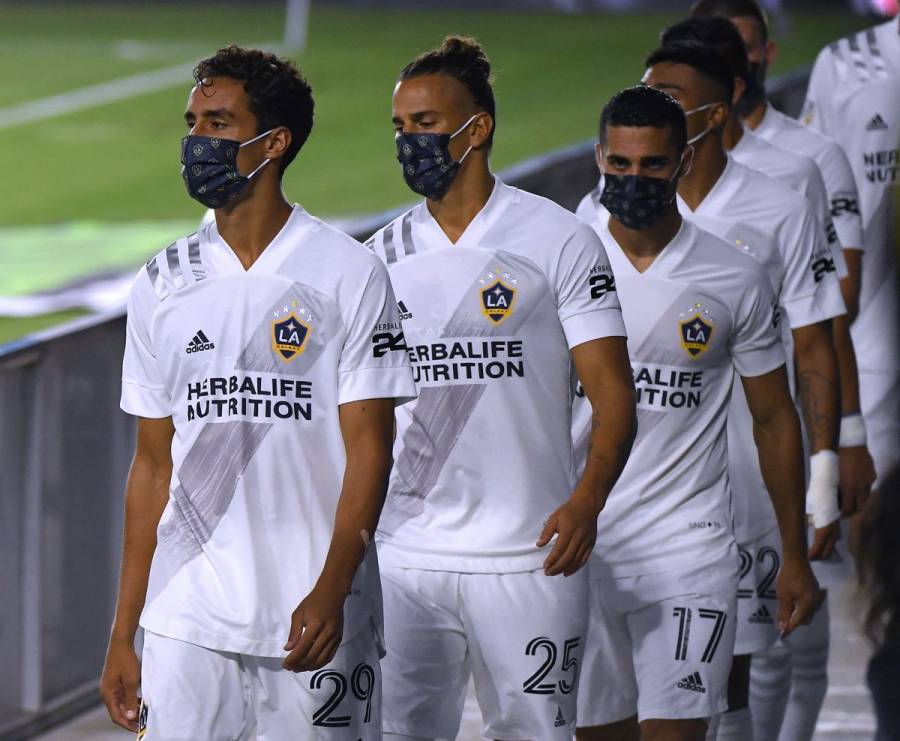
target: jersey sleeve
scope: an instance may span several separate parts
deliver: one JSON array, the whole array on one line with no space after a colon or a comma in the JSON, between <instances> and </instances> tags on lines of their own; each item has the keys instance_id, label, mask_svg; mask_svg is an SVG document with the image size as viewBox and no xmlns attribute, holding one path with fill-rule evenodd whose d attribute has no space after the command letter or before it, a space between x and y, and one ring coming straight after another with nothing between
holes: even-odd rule
<instances>
[{"instance_id":1,"label":"jersey sleeve","mask_svg":"<svg viewBox=\"0 0 900 741\"><path fill-rule=\"evenodd\" d=\"M609 336L625 336L626 332L611 266L599 236L587 224L580 224L561 249L554 282L558 308L558 315L570 349L585 342Z\"/></svg>"},{"instance_id":2,"label":"jersey sleeve","mask_svg":"<svg viewBox=\"0 0 900 741\"><path fill-rule=\"evenodd\" d=\"M828 193L823 176L818 166L813 163L807 188L805 194L812 205L817 218L818 230L818 241L823 252L830 255L830 259L839 279L847 277L849 273L843 253L841 242L836 231L830 211Z\"/></svg>"},{"instance_id":3,"label":"jersey sleeve","mask_svg":"<svg viewBox=\"0 0 900 741\"><path fill-rule=\"evenodd\" d=\"M859 205L858 193L849 159L840 146L835 143L830 144L828 157L823 160L820 166L828 193L830 212L837 235L844 250L850 249L863 250L863 231Z\"/></svg>"},{"instance_id":4,"label":"jersey sleeve","mask_svg":"<svg viewBox=\"0 0 900 741\"><path fill-rule=\"evenodd\" d=\"M748 272L746 283L742 283L744 290L736 308L735 326L736 330L731 343L731 352L734 365L739 375L749 377L764 375L784 365L786 361L779 323L780 319L777 303L768 278L761 266L755 263Z\"/></svg>"},{"instance_id":5,"label":"jersey sleeve","mask_svg":"<svg viewBox=\"0 0 900 741\"><path fill-rule=\"evenodd\" d=\"M132 285L127 304L126 342L123 360L122 383L120 406L126 413L147 418L164 418L172 415L172 403L151 337L150 323L158 301L147 274L146 268L142 268Z\"/></svg>"},{"instance_id":6,"label":"jersey sleeve","mask_svg":"<svg viewBox=\"0 0 900 741\"><path fill-rule=\"evenodd\" d=\"M780 249L785 269L780 298L787 315L788 326L792 329L821 322L846 312L829 250L821 244L821 237L810 204L804 203L804 208L796 210L783 226L778 236Z\"/></svg>"},{"instance_id":7,"label":"jersey sleeve","mask_svg":"<svg viewBox=\"0 0 900 741\"><path fill-rule=\"evenodd\" d=\"M394 398L399 403L407 401L416 395L398 308L385 266L373 257L370 262L371 266L362 295L355 312L348 323L348 330L339 361L338 404L373 398Z\"/></svg>"},{"instance_id":8,"label":"jersey sleeve","mask_svg":"<svg viewBox=\"0 0 900 741\"><path fill-rule=\"evenodd\" d=\"M823 134L830 135L827 117L827 110L828 102L832 96L829 90L831 83L831 52L827 46L818 55L810 75L806 96L800 118L801 123Z\"/></svg>"}]
</instances>

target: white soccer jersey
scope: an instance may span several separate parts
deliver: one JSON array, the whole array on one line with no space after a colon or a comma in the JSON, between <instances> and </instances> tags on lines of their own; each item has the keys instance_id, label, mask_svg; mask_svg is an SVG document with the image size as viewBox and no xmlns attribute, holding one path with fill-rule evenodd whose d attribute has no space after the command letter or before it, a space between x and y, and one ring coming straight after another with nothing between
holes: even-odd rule
<instances>
[{"instance_id":1,"label":"white soccer jersey","mask_svg":"<svg viewBox=\"0 0 900 741\"><path fill-rule=\"evenodd\" d=\"M534 546L549 514L568 499L576 482L570 427L572 398L570 348L588 341L626 333L603 245L589 227L553 202L497 182L490 198L456 243L451 243L423 203L405 213L366 242L386 261L397 298L420 397L398 410L397 439L390 488L379 528L379 559L391 566L474 573L532 571L540 568L549 550Z\"/></svg>"},{"instance_id":2,"label":"white soccer jersey","mask_svg":"<svg viewBox=\"0 0 900 741\"><path fill-rule=\"evenodd\" d=\"M321 571L332 535L346 457L338 420L338 405L368 398L410 398L415 392L407 357L402 351L380 352L377 338L382 331L399 332L399 316L385 267L356 242L295 206L286 224L248 271L211 225L161 251L138 273L129 300L121 407L130 414L151 418L173 417L171 495L160 522L141 625L151 632L219 650L262 656L283 656L292 612L313 587ZM345 611L345 641L378 609L377 565L372 549L357 574Z\"/></svg>"},{"instance_id":3,"label":"white soccer jersey","mask_svg":"<svg viewBox=\"0 0 900 741\"><path fill-rule=\"evenodd\" d=\"M828 196L831 216L839 242L844 249L863 249L862 223L859 211L857 190L849 160L837 142L806 127L767 104L765 116L753 133L783 149L802 154L812 159L820 170Z\"/></svg>"},{"instance_id":4,"label":"white soccer jersey","mask_svg":"<svg viewBox=\"0 0 900 741\"><path fill-rule=\"evenodd\" d=\"M822 246L830 251L833 264L839 278L847 277L848 272L840 241L835 230L829 207L828 192L822 175L814 160L808 156L779 146L759 136L746 127L741 139L728 153L736 161L762 173L784 184L807 199L812 206L818 223L817 238Z\"/></svg>"},{"instance_id":5,"label":"white soccer jersey","mask_svg":"<svg viewBox=\"0 0 900 741\"><path fill-rule=\"evenodd\" d=\"M729 156L724 172L694 212L678 197L679 209L685 219L716 235L737 249L753 257L764 268L784 319L782 337L787 349L787 357L792 357L790 330L821 322L845 312L836 276L824 266L828 256L817 250L815 235L815 218L808 202L783 184L735 161ZM777 526L777 520L763 480L752 430L752 421L739 380L733 391L728 421L729 470L732 485L735 536L740 545L756 539ZM608 224L609 213L599 204L597 189L583 199L578 208L579 214ZM585 435L590 418L581 416L581 436Z\"/></svg>"},{"instance_id":6,"label":"white soccer jersey","mask_svg":"<svg viewBox=\"0 0 900 741\"><path fill-rule=\"evenodd\" d=\"M851 328L860 371L896 377L900 352L896 327L898 313L896 251L897 246L896 211L897 190L900 186L900 19L896 19L832 43L819 54L812 73L802 119L810 127L837 140L846 152L854 173L863 223L865 251L859 315Z\"/></svg>"},{"instance_id":7,"label":"white soccer jersey","mask_svg":"<svg viewBox=\"0 0 900 741\"><path fill-rule=\"evenodd\" d=\"M777 309L768 279L758 263L686 220L678 233L644 273L637 271L608 230L608 218L599 217L591 224L606 244L628 334L628 346L637 394L638 431L629 459L598 520L598 536L591 565L591 577L625 577L662 572L721 559L734 544L728 473L726 425L735 369L742 376L760 376L785 364L785 355L777 323ZM590 410L583 402L575 406L574 436L583 440L590 425Z\"/></svg>"}]
</instances>

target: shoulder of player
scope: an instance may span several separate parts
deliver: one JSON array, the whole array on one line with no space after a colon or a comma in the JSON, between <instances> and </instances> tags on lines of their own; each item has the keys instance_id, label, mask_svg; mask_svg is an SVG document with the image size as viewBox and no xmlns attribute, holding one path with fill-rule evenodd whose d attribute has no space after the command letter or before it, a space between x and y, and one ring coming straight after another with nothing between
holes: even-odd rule
<instances>
[{"instance_id":1,"label":"shoulder of player","mask_svg":"<svg viewBox=\"0 0 900 741\"><path fill-rule=\"evenodd\" d=\"M380 262L370 249L368 249L359 241L339 228L320 219L313 217L315 231L310 242L330 261L339 266L343 273L370 272L375 267L381 267ZM300 249L308 249L307 244Z\"/></svg>"},{"instance_id":2,"label":"shoulder of player","mask_svg":"<svg viewBox=\"0 0 900 741\"><path fill-rule=\"evenodd\" d=\"M420 203L400 214L373 233L363 244L368 251L388 267L408 254L413 254L414 248L405 243L411 239L411 224L417 214L418 209L425 208L424 203ZM400 243L400 250L396 249Z\"/></svg>"},{"instance_id":3,"label":"shoulder of player","mask_svg":"<svg viewBox=\"0 0 900 741\"><path fill-rule=\"evenodd\" d=\"M157 301L163 301L182 288L204 278L206 273L200 248L202 232L210 226L206 225L191 234L178 239L156 253L139 270L132 287L132 293L139 291L153 293Z\"/></svg>"}]
</instances>

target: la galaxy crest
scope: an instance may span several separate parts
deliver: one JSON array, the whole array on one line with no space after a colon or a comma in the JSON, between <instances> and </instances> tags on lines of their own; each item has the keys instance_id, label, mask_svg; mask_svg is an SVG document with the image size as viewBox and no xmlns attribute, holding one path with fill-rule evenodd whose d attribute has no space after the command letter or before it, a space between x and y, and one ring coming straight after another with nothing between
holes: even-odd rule
<instances>
[{"instance_id":1,"label":"la galaxy crest","mask_svg":"<svg viewBox=\"0 0 900 741\"><path fill-rule=\"evenodd\" d=\"M482 314L494 324L499 324L511 315L517 294L517 281L509 272L498 267L479 280L480 286L480 298Z\"/></svg>"},{"instance_id":2,"label":"la galaxy crest","mask_svg":"<svg viewBox=\"0 0 900 741\"><path fill-rule=\"evenodd\" d=\"M277 318L272 322L271 337L273 350L286 362L290 362L305 351L311 331L311 326L292 311L282 318Z\"/></svg>"},{"instance_id":3,"label":"la galaxy crest","mask_svg":"<svg viewBox=\"0 0 900 741\"><path fill-rule=\"evenodd\" d=\"M695 303L688 311L682 313L679 318L679 331L681 347L693 358L697 358L708 349L714 328L714 324L710 312L699 303Z\"/></svg>"}]
</instances>

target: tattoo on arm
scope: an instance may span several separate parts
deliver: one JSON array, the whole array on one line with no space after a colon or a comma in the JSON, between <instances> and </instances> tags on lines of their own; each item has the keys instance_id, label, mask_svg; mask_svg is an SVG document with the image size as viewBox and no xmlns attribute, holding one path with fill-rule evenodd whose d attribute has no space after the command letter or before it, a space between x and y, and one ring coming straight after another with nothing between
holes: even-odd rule
<instances>
[{"instance_id":1,"label":"tattoo on arm","mask_svg":"<svg viewBox=\"0 0 900 741\"><path fill-rule=\"evenodd\" d=\"M797 390L806 431L811 446L814 451L834 448L837 434L837 424L839 416L836 402L839 397L839 391L833 380L812 368L805 368L797 372Z\"/></svg>"}]
</instances>

